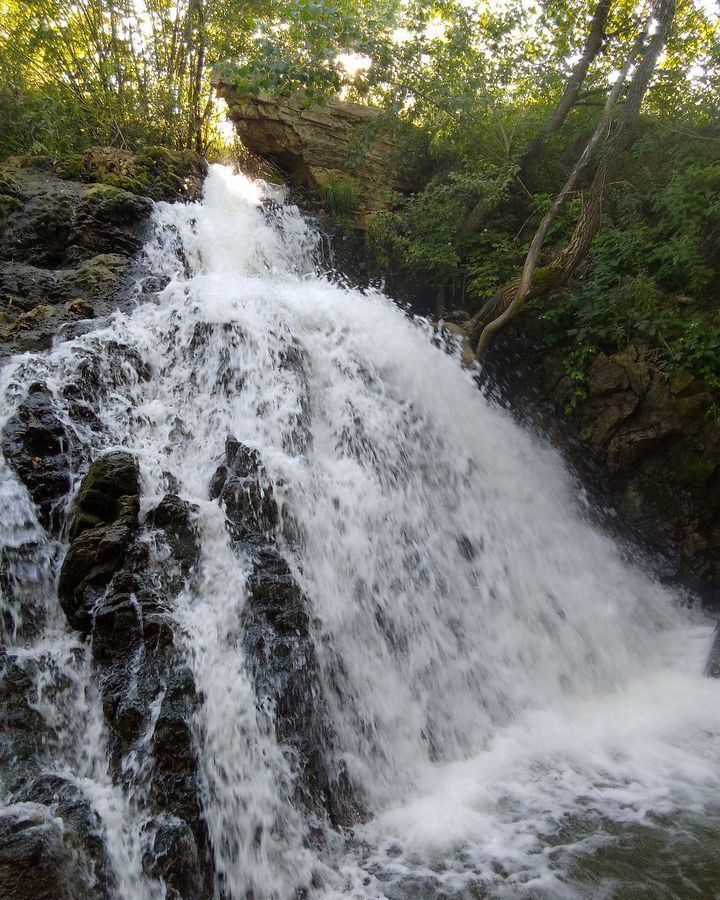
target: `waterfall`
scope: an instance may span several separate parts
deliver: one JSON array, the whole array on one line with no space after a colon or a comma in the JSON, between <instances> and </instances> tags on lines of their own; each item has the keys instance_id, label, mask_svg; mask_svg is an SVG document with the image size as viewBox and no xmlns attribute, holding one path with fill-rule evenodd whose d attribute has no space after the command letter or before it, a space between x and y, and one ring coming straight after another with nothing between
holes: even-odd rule
<instances>
[{"instance_id":1,"label":"waterfall","mask_svg":"<svg viewBox=\"0 0 720 900\"><path fill-rule=\"evenodd\" d=\"M348 289L321 272L319 235L278 192L213 166L200 203L157 205L143 265L148 278L166 282L160 293L44 354L16 356L0 374L0 426L11 420L31 384L43 384L77 447L65 520L90 462L111 451L128 451L139 461L142 521L170 491L192 505L201 549L195 573L185 580L169 610L177 653L190 672L198 700L190 714L202 813L212 854L214 896L235 900L290 900L295 897L408 900L412 898L689 896L708 891L720 786L720 683L702 677L712 627L679 596L637 565L599 529L558 454L482 394L451 348L434 346L428 324L413 320L382 294ZM144 839L151 817L152 736L168 687L148 700L143 730L115 768L108 762L110 738L90 644L70 629L58 604L56 582L71 532L44 528L12 468L2 463L0 483L4 505L1 533L9 574L2 583L7 654L33 678L33 712L53 730L37 765L73 780L98 817L109 870L103 896L126 900L182 897L148 869ZM257 456L277 513L272 552L285 568L275 581L294 585L307 619L308 640L291 635L283 646L302 652L305 694L297 699L291 738L284 733L267 650L268 689L248 659L247 610L259 564L247 539L233 537L224 503L211 498L210 483L228 455L228 438ZM79 384L91 397L92 413L84 422L68 410ZM22 773L2 788L7 804L24 800Z\"/></svg>"}]
</instances>

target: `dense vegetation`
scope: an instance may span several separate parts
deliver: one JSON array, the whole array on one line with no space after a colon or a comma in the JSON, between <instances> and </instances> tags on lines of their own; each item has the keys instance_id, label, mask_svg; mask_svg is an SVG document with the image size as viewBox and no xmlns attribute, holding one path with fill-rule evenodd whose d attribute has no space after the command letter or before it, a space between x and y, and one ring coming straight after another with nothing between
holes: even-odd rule
<instances>
[{"instance_id":1,"label":"dense vegetation","mask_svg":"<svg viewBox=\"0 0 720 900\"><path fill-rule=\"evenodd\" d=\"M587 251L574 261L570 276L529 298L544 313L548 340L566 348L566 364L582 396L585 365L599 349L612 350L637 339L655 346L658 364L668 371L690 370L720 389L720 100L720 33L716 6L708 0L683 0L670 4L670 24L636 118L609 154L638 70L658 22L643 32L649 14L657 19L663 2L550 0L360 2L201 0L94 0L1 0L0 55L0 156L21 152L61 154L100 144L192 148L211 156L227 152L229 143L209 81L211 66L233 61L233 76L244 91L305 89L310 103L340 92L414 124L426 158L426 189L376 216L368 233L372 247L389 272L430 289L439 313L471 321L518 276L542 217L550 210L598 122L619 72L637 54L600 145L551 218L536 264L545 272L568 245L602 171L601 216ZM345 217L353 200L351 189L325 198L330 211Z\"/></svg>"}]
</instances>

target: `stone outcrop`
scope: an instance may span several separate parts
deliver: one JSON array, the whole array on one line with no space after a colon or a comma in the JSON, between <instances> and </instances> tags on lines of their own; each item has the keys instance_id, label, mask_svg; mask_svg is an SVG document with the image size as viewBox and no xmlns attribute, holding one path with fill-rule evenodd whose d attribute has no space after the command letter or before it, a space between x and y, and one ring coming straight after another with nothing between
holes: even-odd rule
<instances>
[{"instance_id":1,"label":"stone outcrop","mask_svg":"<svg viewBox=\"0 0 720 900\"><path fill-rule=\"evenodd\" d=\"M249 554L253 567L249 582L250 589L243 616L244 646L254 680L259 714L267 717L294 770L297 801L315 816L326 817L335 825L343 825L357 819L360 809L344 769L333 757L334 737L324 702L318 691L318 663L311 634L307 600L277 546L278 508L258 452L229 437L226 443L225 457L211 481L210 494L224 508L228 530L238 550Z\"/></svg>"},{"instance_id":2,"label":"stone outcrop","mask_svg":"<svg viewBox=\"0 0 720 900\"><path fill-rule=\"evenodd\" d=\"M586 483L600 485L600 493L616 508L622 521L669 561L668 570L702 591L710 601L720 602L720 426L713 412L713 397L709 387L688 373L669 378L653 364L652 348L633 344L612 355L598 354L590 365L586 397L572 405L575 386L563 368L563 349L548 350L541 321L531 310L523 315L520 325L501 337L488 365L516 407L530 413L562 448Z\"/></svg>"},{"instance_id":3,"label":"stone outcrop","mask_svg":"<svg viewBox=\"0 0 720 900\"><path fill-rule=\"evenodd\" d=\"M83 321L105 315L127 297L133 257L142 246L152 200L177 200L199 195L207 164L195 154L149 147L137 154L113 148L99 148L60 159L45 157L12 157L0 165L0 356L7 352L48 349L54 341Z\"/></svg>"},{"instance_id":4,"label":"stone outcrop","mask_svg":"<svg viewBox=\"0 0 720 900\"><path fill-rule=\"evenodd\" d=\"M61 506L72 486L73 452L74 442L70 431L61 416L59 409L45 384L38 383L30 387L28 395L18 408L17 412L6 424L2 434L2 451L7 461L27 488L36 507L39 520L44 527L54 532L58 531L62 518Z\"/></svg>"},{"instance_id":5,"label":"stone outcrop","mask_svg":"<svg viewBox=\"0 0 720 900\"><path fill-rule=\"evenodd\" d=\"M257 95L239 94L224 69L214 72L213 81L217 94L228 102L228 114L245 146L254 154L276 166L292 185L305 188L322 198L336 192L344 194L347 203L354 203L353 216L356 224L362 228L369 213L389 207L393 192L407 193L418 188L417 176L400 150L395 131L399 126L372 107L331 99L324 105L309 104L302 93L280 96L263 92Z\"/></svg>"},{"instance_id":6,"label":"stone outcrop","mask_svg":"<svg viewBox=\"0 0 720 900\"><path fill-rule=\"evenodd\" d=\"M97 900L104 895L96 887L94 868L83 852L85 848L83 841L78 842L71 817L62 817L46 804L31 802L19 802L4 808L0 813L0 896L17 900L75 900L80 897Z\"/></svg>"},{"instance_id":7,"label":"stone outcrop","mask_svg":"<svg viewBox=\"0 0 720 900\"><path fill-rule=\"evenodd\" d=\"M71 525L71 542L61 569L58 591L60 602L71 626L82 631L88 631L97 612L97 608L115 574L120 571L136 531L139 506L139 479L137 461L129 453L117 452L102 457L91 466L84 480L77 498Z\"/></svg>"},{"instance_id":8,"label":"stone outcrop","mask_svg":"<svg viewBox=\"0 0 720 900\"><path fill-rule=\"evenodd\" d=\"M178 651L171 612L175 598L198 565L199 546L195 523L196 509L176 495L167 495L148 515L143 525L138 519L140 490L137 460L130 454L119 450L100 457L90 467L79 489L69 522L71 542L60 575L58 597L71 625L90 637L110 741L110 765L115 778L131 789L143 793L150 817L145 829L144 867L148 876L162 880L173 900L209 900L213 893L214 873L211 850L200 798L199 766L192 725L198 699L192 674ZM144 768L136 785L135 768L126 761L148 751L152 761L149 773Z\"/></svg>"}]
</instances>

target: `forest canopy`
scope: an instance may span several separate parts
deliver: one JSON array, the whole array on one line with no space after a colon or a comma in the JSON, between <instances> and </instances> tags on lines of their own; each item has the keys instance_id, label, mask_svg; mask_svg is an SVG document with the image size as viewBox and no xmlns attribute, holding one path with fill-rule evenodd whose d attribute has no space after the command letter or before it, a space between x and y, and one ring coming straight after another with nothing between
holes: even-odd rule
<instances>
[{"instance_id":1,"label":"forest canopy","mask_svg":"<svg viewBox=\"0 0 720 900\"><path fill-rule=\"evenodd\" d=\"M390 117L412 123L425 148L424 191L397 200L369 222L368 245L388 276L431 291L437 317L453 314L482 345L495 319L512 319L528 300L542 308L548 339L567 346L566 366L582 397L587 362L600 350L613 350L636 338L656 343L659 366L694 372L720 391L720 97L720 5L713 0L387 0L252 0L0 0L0 158L19 153L61 155L104 144L133 149L149 145L195 150L211 158L227 158L236 141L210 83L213 69L226 70L240 93L303 91L309 105L336 96L373 105Z\"/></svg>"},{"instance_id":2,"label":"forest canopy","mask_svg":"<svg viewBox=\"0 0 720 900\"><path fill-rule=\"evenodd\" d=\"M359 2L306 0L288 3L272 0L33 0L2 0L0 26L0 111L3 123L0 153L28 150L55 152L99 144L135 145L151 142L214 152L223 138L221 113L213 97L209 77L212 66L230 60L248 91L305 89L312 100L340 91L391 110L425 127L435 142L469 157L503 158L528 141L562 93L576 55L581 51L593 4L571 0L444 0L440 2L363 0ZM720 77L720 44L717 8L712 0L680 0L673 28L645 104L647 113L667 122L681 114L697 128L718 123L717 85ZM603 92L625 58L646 10L635 0L612 2L602 47L586 76L576 118L591 117Z\"/></svg>"}]
</instances>

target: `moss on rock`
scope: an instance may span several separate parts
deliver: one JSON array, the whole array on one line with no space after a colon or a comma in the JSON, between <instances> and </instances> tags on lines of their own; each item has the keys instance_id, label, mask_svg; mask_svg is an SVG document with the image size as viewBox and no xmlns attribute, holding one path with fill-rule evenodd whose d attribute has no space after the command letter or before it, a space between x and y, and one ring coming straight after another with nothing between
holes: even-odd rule
<instances>
[{"instance_id":1,"label":"moss on rock","mask_svg":"<svg viewBox=\"0 0 720 900\"><path fill-rule=\"evenodd\" d=\"M116 148L94 148L82 154L76 154L51 161L57 176L67 180L101 184L123 191L155 200L193 199L199 194L207 169L206 161L192 150L175 150L159 147L147 147L136 153Z\"/></svg>"}]
</instances>

